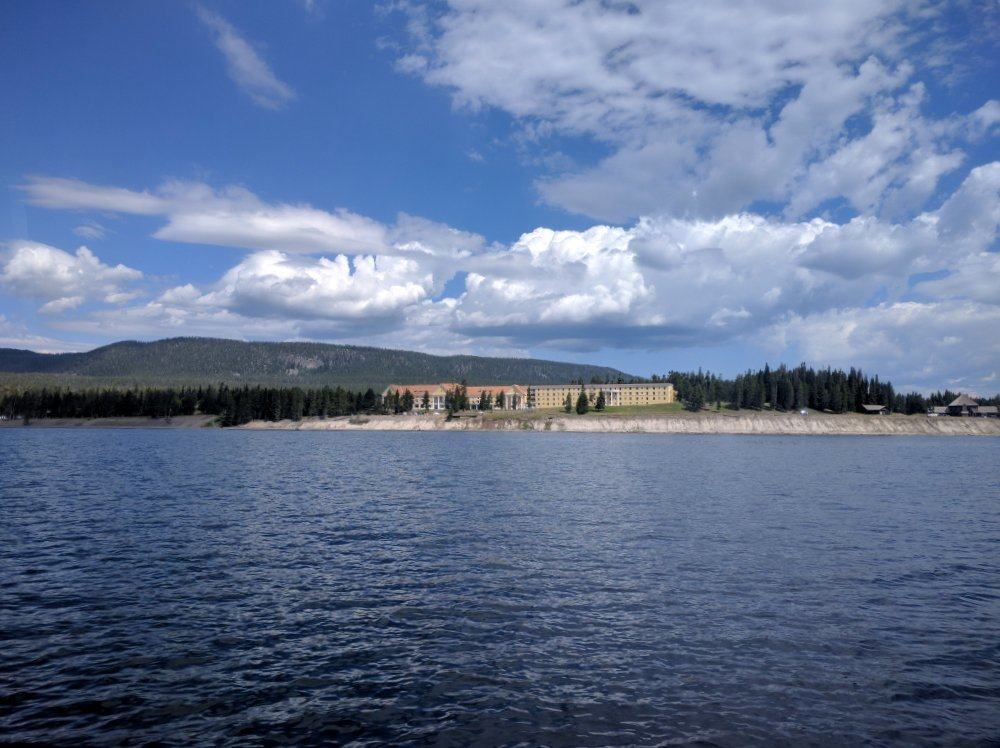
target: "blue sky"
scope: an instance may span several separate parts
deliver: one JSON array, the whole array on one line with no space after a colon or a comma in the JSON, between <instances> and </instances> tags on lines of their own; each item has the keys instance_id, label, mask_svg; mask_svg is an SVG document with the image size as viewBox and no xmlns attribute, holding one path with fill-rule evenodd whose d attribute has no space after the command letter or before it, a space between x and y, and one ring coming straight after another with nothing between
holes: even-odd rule
<instances>
[{"instance_id":1,"label":"blue sky","mask_svg":"<svg viewBox=\"0 0 1000 748\"><path fill-rule=\"evenodd\" d=\"M729 373L767 361L863 366L914 388L1000 389L1000 265L996 239L1000 174L996 144L998 10L990 3L699 3L526 0L423 3L286 0L269 3L7 3L0 7L0 180L0 346L77 351L115 340L191 335L349 342L447 352L530 355L606 363L640 373L701 366Z\"/></svg>"}]
</instances>

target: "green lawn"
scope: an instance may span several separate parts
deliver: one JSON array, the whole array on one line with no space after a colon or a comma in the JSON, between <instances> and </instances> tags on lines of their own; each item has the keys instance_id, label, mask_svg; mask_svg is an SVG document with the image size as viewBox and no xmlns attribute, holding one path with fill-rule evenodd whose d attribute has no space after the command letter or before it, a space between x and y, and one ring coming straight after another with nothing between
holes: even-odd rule
<instances>
[{"instance_id":1,"label":"green lawn","mask_svg":"<svg viewBox=\"0 0 1000 748\"><path fill-rule=\"evenodd\" d=\"M683 411L683 406L679 403L629 406L608 407L603 411L596 411L592 408L584 417L592 417L604 415L615 415L634 416L678 413ZM484 418L499 419L512 418L523 419L540 419L555 416L566 416L579 417L574 410L568 415L562 407L557 408L539 408L532 411L492 411L484 414Z\"/></svg>"},{"instance_id":2,"label":"green lawn","mask_svg":"<svg viewBox=\"0 0 1000 748\"><path fill-rule=\"evenodd\" d=\"M648 415L672 413L677 413L683 411L682 403L677 402L669 403L646 405L637 405L609 407L602 413L609 414L634 415ZM591 410L590 413L601 414L597 411Z\"/></svg>"}]
</instances>

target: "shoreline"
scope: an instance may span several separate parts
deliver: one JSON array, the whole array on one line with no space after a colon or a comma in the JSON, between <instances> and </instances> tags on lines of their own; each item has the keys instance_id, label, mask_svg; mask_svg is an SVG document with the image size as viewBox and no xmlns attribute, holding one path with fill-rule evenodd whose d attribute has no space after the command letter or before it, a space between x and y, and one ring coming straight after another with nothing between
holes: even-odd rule
<instances>
[{"instance_id":1,"label":"shoreline","mask_svg":"<svg viewBox=\"0 0 1000 748\"><path fill-rule=\"evenodd\" d=\"M345 431L501 431L577 433L710 434L746 435L965 436L1000 436L1000 419L910 416L869 416L857 414L836 415L811 412L805 416L789 413L730 411L720 412L625 415L614 414L577 416L573 415L520 414L507 417L471 415L447 420L444 415L344 416L323 419L316 417L295 421L255 421L233 428L245 430ZM215 416L176 416L170 419L128 418L89 419L38 419L25 426L18 420L0 422L0 428L214 428Z\"/></svg>"},{"instance_id":2,"label":"shoreline","mask_svg":"<svg viewBox=\"0 0 1000 748\"><path fill-rule=\"evenodd\" d=\"M681 413L649 415L541 415L502 417L465 416L448 421L443 415L417 416L360 416L273 422L253 421L237 428L251 430L354 431L502 431L580 433L705 434L752 435L859 435L1000 436L999 419L913 416L869 416L857 414L840 415L812 413L806 416L786 413L733 411L727 412Z\"/></svg>"}]
</instances>

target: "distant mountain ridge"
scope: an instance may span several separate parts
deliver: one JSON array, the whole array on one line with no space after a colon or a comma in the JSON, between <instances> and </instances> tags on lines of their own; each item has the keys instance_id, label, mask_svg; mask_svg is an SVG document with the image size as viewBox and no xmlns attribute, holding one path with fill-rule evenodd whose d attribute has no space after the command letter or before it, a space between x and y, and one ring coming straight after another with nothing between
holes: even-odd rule
<instances>
[{"instance_id":1,"label":"distant mountain ridge","mask_svg":"<svg viewBox=\"0 0 1000 748\"><path fill-rule=\"evenodd\" d=\"M532 359L467 356L440 356L410 351L347 345L300 342L247 342L225 339L180 337L149 342L123 341L80 353L46 354L27 350L0 348L0 373L29 376L40 375L56 384L91 383L160 385L227 382L276 385L368 387L383 387L391 383L399 384L465 380L477 384L520 383L560 383L580 379L630 379L634 376L609 367Z\"/></svg>"}]
</instances>

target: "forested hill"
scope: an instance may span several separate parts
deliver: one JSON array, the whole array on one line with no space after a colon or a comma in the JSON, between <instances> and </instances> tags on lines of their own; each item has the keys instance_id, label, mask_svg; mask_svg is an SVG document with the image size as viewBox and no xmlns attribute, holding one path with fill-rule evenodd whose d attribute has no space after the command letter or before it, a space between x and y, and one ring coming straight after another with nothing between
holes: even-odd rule
<instances>
[{"instance_id":1,"label":"forested hill","mask_svg":"<svg viewBox=\"0 0 1000 748\"><path fill-rule=\"evenodd\" d=\"M174 338L146 343L131 341L116 343L83 353L46 354L14 349L0 349L0 377L62 385L125 384L148 385L234 383L313 386L340 385L351 388L380 387L393 383L422 383L466 380L475 384L506 383L559 383L577 380L633 378L628 374L606 367L532 359L465 356L437 356L410 351L318 343L252 342L205 338Z\"/></svg>"}]
</instances>

